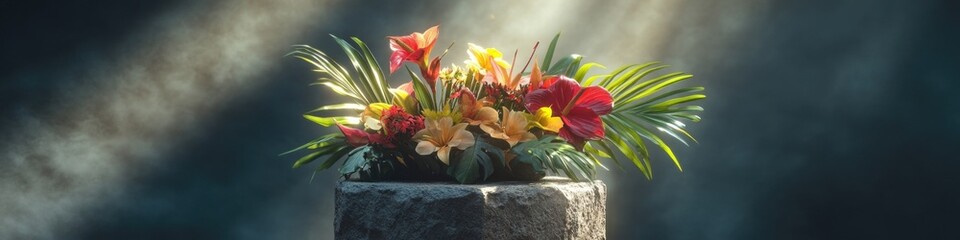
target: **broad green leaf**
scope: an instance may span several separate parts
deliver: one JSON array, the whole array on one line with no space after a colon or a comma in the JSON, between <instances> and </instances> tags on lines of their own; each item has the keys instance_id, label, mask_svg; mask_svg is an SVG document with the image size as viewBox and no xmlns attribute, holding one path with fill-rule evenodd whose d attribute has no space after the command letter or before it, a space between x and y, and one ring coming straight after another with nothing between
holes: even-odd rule
<instances>
[{"instance_id":1,"label":"broad green leaf","mask_svg":"<svg viewBox=\"0 0 960 240\"><path fill-rule=\"evenodd\" d=\"M415 74L409 67L405 67L409 74L413 82L415 95L416 99L419 101L422 108L433 110L437 110L433 101L433 92L429 88L424 80Z\"/></svg>"},{"instance_id":2,"label":"broad green leaf","mask_svg":"<svg viewBox=\"0 0 960 240\"><path fill-rule=\"evenodd\" d=\"M476 155L483 154L479 149L479 147L473 146L464 150L463 156L455 165L448 168L448 175L452 176L460 183L476 183L479 179L480 169L480 165L478 161L483 158Z\"/></svg>"},{"instance_id":3,"label":"broad green leaf","mask_svg":"<svg viewBox=\"0 0 960 240\"><path fill-rule=\"evenodd\" d=\"M582 56L574 54L563 58L557 61L557 62L550 66L550 69L545 70L545 75L561 75L566 73L570 67L575 63L579 64L580 59L582 59Z\"/></svg>"},{"instance_id":4,"label":"broad green leaf","mask_svg":"<svg viewBox=\"0 0 960 240\"><path fill-rule=\"evenodd\" d=\"M354 149L349 152L346 160L339 170L340 173L344 175L350 175L359 171L363 169L364 166L366 166L368 161L365 155L371 150L371 146L363 146Z\"/></svg>"}]
</instances>

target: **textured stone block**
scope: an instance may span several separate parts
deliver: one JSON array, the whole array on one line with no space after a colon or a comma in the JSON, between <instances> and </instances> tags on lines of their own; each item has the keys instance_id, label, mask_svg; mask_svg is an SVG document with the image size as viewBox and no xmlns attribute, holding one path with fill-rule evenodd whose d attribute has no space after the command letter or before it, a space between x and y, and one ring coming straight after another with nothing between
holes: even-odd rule
<instances>
[{"instance_id":1,"label":"textured stone block","mask_svg":"<svg viewBox=\"0 0 960 240\"><path fill-rule=\"evenodd\" d=\"M566 179L549 177L534 183L512 182L472 185L445 183L352 182L348 181L340 182L336 190L335 234L338 239L605 239L605 214L606 186L601 182L572 182Z\"/></svg>"}]
</instances>

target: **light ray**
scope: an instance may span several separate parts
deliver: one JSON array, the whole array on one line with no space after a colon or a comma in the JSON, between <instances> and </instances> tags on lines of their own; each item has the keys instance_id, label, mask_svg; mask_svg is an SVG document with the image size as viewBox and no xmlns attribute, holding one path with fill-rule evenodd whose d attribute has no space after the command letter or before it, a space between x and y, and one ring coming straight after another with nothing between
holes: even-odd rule
<instances>
[{"instance_id":1,"label":"light ray","mask_svg":"<svg viewBox=\"0 0 960 240\"><path fill-rule=\"evenodd\" d=\"M214 4L194 3L167 13L142 27L119 47L119 55L93 59L98 62L76 63L89 68L89 74L62 77L76 79L84 85L74 83L62 89L54 107L63 111L52 116L29 116L18 119L14 128L20 130L0 140L0 192L4 193L0 198L0 239L54 239L69 233L84 220L80 213L93 204L110 200L122 195L125 180L163 164L158 161L164 150L191 133L192 127L201 124L210 112L220 107L227 100L254 89L265 80L257 77L272 64L276 64L288 46L306 29L316 28L331 4L327 2L285 0L281 1L225 1Z\"/></svg>"}]
</instances>

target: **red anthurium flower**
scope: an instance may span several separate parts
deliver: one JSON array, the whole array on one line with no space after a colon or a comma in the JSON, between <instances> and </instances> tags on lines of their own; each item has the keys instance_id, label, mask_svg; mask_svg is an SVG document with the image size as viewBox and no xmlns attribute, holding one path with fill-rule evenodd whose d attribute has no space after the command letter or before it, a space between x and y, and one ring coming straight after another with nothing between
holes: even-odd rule
<instances>
[{"instance_id":1,"label":"red anthurium flower","mask_svg":"<svg viewBox=\"0 0 960 240\"><path fill-rule=\"evenodd\" d=\"M586 140L596 140L604 137L604 128L600 116L610 113L613 107L613 100L609 92L599 86L594 86L583 88L575 81L565 76L556 76L543 80L543 88L531 92L526 95L524 105L529 112L535 112L542 107L550 107L555 115L559 114L564 123L563 128L560 129L559 135L578 148L582 148Z\"/></svg>"},{"instance_id":2,"label":"red anthurium flower","mask_svg":"<svg viewBox=\"0 0 960 240\"><path fill-rule=\"evenodd\" d=\"M392 143L386 141L387 139L383 136L379 134L371 134L362 130L353 128L347 127L341 124L337 123L338 128L340 129L342 133L345 137L348 144L355 147L359 147L373 143L383 145L387 147L393 147Z\"/></svg>"},{"instance_id":3,"label":"red anthurium flower","mask_svg":"<svg viewBox=\"0 0 960 240\"><path fill-rule=\"evenodd\" d=\"M348 127L338 123L336 124L346 138L346 142L352 146L357 147L361 146L366 145L370 142L370 134L362 130Z\"/></svg>"}]
</instances>

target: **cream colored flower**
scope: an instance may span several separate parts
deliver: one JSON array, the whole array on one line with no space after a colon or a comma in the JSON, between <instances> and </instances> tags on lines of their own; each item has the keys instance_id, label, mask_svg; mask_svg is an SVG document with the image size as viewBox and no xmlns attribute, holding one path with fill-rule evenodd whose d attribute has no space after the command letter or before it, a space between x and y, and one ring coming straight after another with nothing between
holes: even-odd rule
<instances>
[{"instance_id":1,"label":"cream colored flower","mask_svg":"<svg viewBox=\"0 0 960 240\"><path fill-rule=\"evenodd\" d=\"M425 128L419 131L415 134L414 139L419 141L415 149L418 154L423 155L428 155L436 152L439 159L445 164L449 164L449 155L452 148L457 148L463 150L474 145L475 141L473 134L466 130L468 123L461 123L454 125L453 120L449 117L444 117L437 120L433 120L429 119L425 120Z\"/></svg>"},{"instance_id":2,"label":"cream colored flower","mask_svg":"<svg viewBox=\"0 0 960 240\"><path fill-rule=\"evenodd\" d=\"M491 137L502 139L507 141L510 145L512 147L520 142L524 142L536 139L534 134L527 131L528 123L526 113L517 111L511 111L504 107L503 110L503 117L501 125L502 134L498 136L491 134Z\"/></svg>"},{"instance_id":3,"label":"cream colored flower","mask_svg":"<svg viewBox=\"0 0 960 240\"><path fill-rule=\"evenodd\" d=\"M363 120L363 124L366 129L375 130L373 131L378 131L383 128L380 120L372 117L370 116L365 116Z\"/></svg>"}]
</instances>

